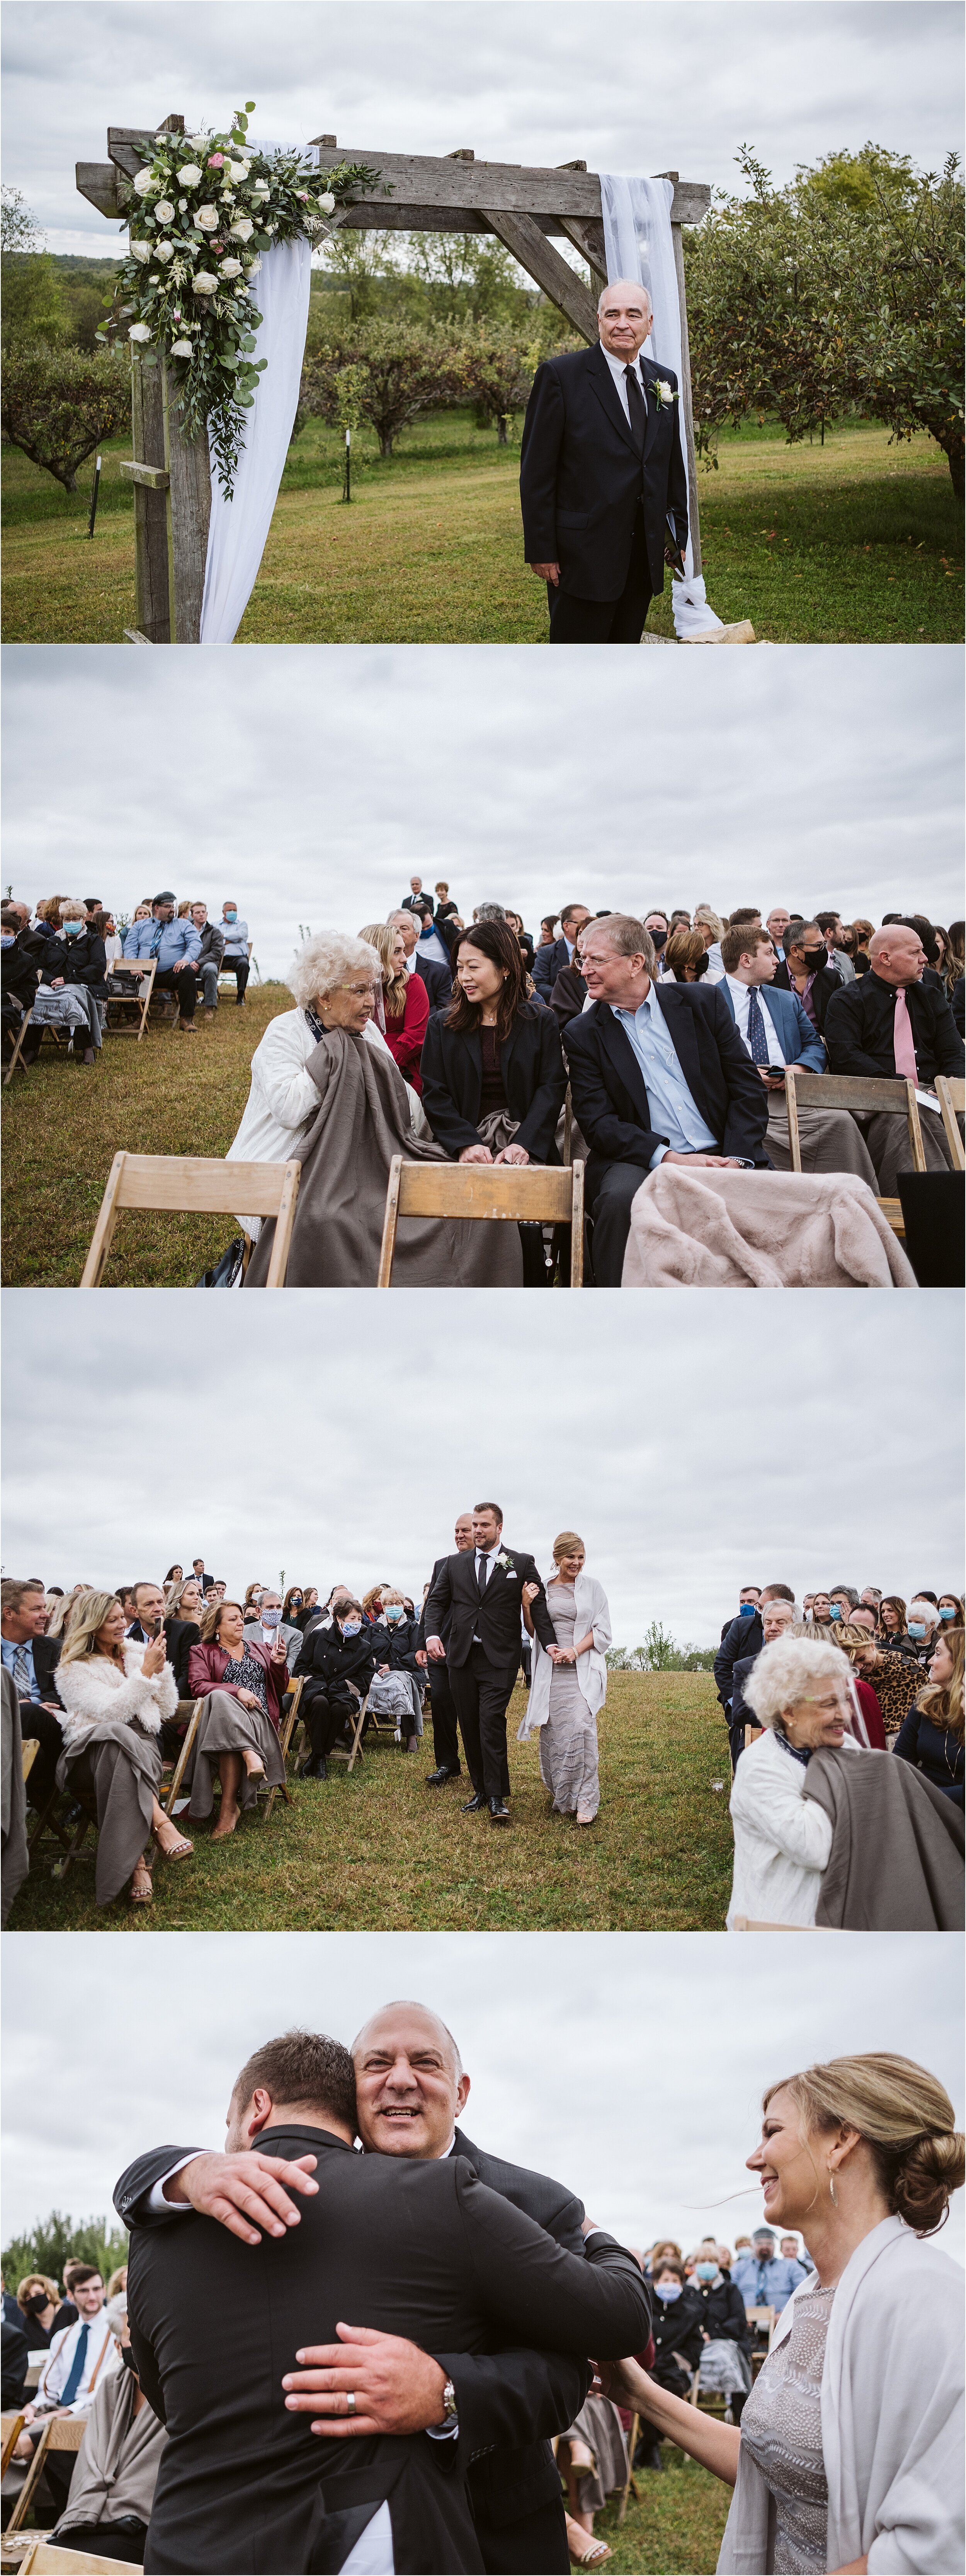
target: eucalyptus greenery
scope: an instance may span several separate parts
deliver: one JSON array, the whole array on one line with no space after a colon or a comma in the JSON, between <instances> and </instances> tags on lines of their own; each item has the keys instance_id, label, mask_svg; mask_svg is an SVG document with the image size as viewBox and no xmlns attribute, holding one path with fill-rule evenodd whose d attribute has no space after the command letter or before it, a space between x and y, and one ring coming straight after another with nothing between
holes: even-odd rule
<instances>
[{"instance_id":1,"label":"eucalyptus greenery","mask_svg":"<svg viewBox=\"0 0 966 2576\"><path fill-rule=\"evenodd\" d=\"M303 237L321 241L339 204L358 188L375 186L379 173L363 164L342 164L322 174L303 152L280 150L268 155L247 145L249 100L225 133L161 133L143 138L144 163L129 186L129 249L121 272L122 307L134 356L150 345L160 351L171 368L184 436L191 438L205 425L222 490L231 499L245 426L266 361L255 354L260 321L256 284L263 254L278 244Z\"/></svg>"}]
</instances>

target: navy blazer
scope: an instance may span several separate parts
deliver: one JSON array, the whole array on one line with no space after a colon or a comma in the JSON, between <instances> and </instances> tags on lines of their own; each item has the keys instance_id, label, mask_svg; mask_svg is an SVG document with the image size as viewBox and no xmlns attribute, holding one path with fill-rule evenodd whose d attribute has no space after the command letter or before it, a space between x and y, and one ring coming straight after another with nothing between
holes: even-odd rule
<instances>
[{"instance_id":1,"label":"navy blazer","mask_svg":"<svg viewBox=\"0 0 966 2576\"><path fill-rule=\"evenodd\" d=\"M570 959L566 939L562 936L549 945L545 943L535 951L532 973L534 983L544 1000L548 1002L556 976L569 965Z\"/></svg>"},{"instance_id":2,"label":"navy blazer","mask_svg":"<svg viewBox=\"0 0 966 2576\"><path fill-rule=\"evenodd\" d=\"M694 1103L714 1135L718 1153L741 1156L761 1168L772 1169L764 1144L768 1110L766 1090L742 1043L718 985L713 988L662 981L654 987ZM628 1036L608 1004L599 1002L568 1023L565 1033L574 1117L591 1149L587 1171L588 1195L593 1202L606 1166L626 1161L649 1169L657 1147L669 1140L653 1128L644 1075Z\"/></svg>"},{"instance_id":3,"label":"navy blazer","mask_svg":"<svg viewBox=\"0 0 966 2576\"><path fill-rule=\"evenodd\" d=\"M638 507L642 500L652 595L663 591L669 511L682 549L688 540L687 483L681 441L677 380L671 370L641 355L640 367L648 404L642 462L606 356L598 344L552 358L537 368L522 432L520 484L525 558L529 563L559 562L561 590L584 598L605 601L619 597L627 577ZM673 399L659 404L654 391L659 381L671 387Z\"/></svg>"},{"instance_id":4,"label":"navy blazer","mask_svg":"<svg viewBox=\"0 0 966 2576\"><path fill-rule=\"evenodd\" d=\"M758 998L768 1011L776 1030L786 1065L799 1063L807 1070L822 1074L828 1069L824 1045L808 1017L796 993L767 984L758 988ZM727 980L707 989L720 992L734 1020L734 1006Z\"/></svg>"},{"instance_id":5,"label":"navy blazer","mask_svg":"<svg viewBox=\"0 0 966 2576\"><path fill-rule=\"evenodd\" d=\"M550 1011L534 1001L522 1003L508 1037L500 1047L500 1066L510 1117L520 1122L515 1141L525 1148L533 1162L543 1165L553 1159L556 1126L565 1095L567 1079L558 1028ZM450 1029L442 1013L430 1017L421 1056L422 1103L434 1138L452 1160L457 1160L464 1149L479 1142L483 1072L480 1034Z\"/></svg>"}]
</instances>

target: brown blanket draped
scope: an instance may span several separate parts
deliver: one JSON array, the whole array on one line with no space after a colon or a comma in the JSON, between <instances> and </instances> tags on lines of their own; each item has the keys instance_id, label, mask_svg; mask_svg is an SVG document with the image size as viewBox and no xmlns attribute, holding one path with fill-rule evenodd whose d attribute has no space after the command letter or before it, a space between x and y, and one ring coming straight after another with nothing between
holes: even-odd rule
<instances>
[{"instance_id":1,"label":"brown blanket draped","mask_svg":"<svg viewBox=\"0 0 966 2576\"><path fill-rule=\"evenodd\" d=\"M301 1150L301 1176L286 1281L288 1287L376 1287L390 1162L399 1153L410 1161L447 1162L442 1147L412 1134L406 1086L392 1058L364 1039L338 1029L326 1032L305 1067L319 1092L321 1106ZM401 1287L520 1287L523 1281L519 1231L513 1223L404 1218L399 1221L392 1284ZM262 1225L244 1282L246 1288L265 1286L274 1235L273 1219Z\"/></svg>"},{"instance_id":2,"label":"brown blanket draped","mask_svg":"<svg viewBox=\"0 0 966 2576\"><path fill-rule=\"evenodd\" d=\"M962 1811L905 1762L888 1752L871 1750L858 1759L831 1748L814 1755L808 1765L804 1795L816 1799L833 1824L833 1840L816 1911L816 1923L828 1927L874 1931L962 1930L964 1922L964 1821Z\"/></svg>"}]
</instances>

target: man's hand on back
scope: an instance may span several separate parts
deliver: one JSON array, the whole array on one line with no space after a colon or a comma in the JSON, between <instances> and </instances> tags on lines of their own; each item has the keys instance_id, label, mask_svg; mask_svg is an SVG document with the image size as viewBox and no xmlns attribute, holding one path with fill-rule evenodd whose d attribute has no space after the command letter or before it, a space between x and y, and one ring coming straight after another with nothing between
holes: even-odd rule
<instances>
[{"instance_id":1,"label":"man's hand on back","mask_svg":"<svg viewBox=\"0 0 966 2576\"><path fill-rule=\"evenodd\" d=\"M311 2432L334 2439L377 2433L406 2435L443 2422L445 2377L442 2367L416 2345L403 2338L338 2323L338 2343L301 2348L295 2356L302 2368L283 2377L287 2409L313 2415ZM356 2412L347 2413L347 2393L354 2393Z\"/></svg>"},{"instance_id":2,"label":"man's hand on back","mask_svg":"<svg viewBox=\"0 0 966 2576\"><path fill-rule=\"evenodd\" d=\"M311 2153L292 2161L252 2151L230 2154L202 2152L164 2183L164 2197L172 2203L192 2206L198 2213L212 2217L249 2246L261 2242L260 2229L275 2238L285 2237L286 2229L299 2224L300 2214L290 2194L315 2195L319 2187L312 2177L318 2159Z\"/></svg>"}]
</instances>

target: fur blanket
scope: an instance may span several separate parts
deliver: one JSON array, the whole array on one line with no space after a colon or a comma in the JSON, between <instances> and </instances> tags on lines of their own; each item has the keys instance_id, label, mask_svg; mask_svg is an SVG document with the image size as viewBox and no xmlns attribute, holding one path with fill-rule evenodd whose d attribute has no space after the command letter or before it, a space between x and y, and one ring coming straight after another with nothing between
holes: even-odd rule
<instances>
[{"instance_id":1,"label":"fur blanket","mask_svg":"<svg viewBox=\"0 0 966 2576\"><path fill-rule=\"evenodd\" d=\"M905 1253L867 1184L848 1174L801 1175L702 1167L690 1173L684 1166L663 1164L650 1174L633 1200L622 1287L915 1287L917 1283Z\"/></svg>"}]
</instances>

